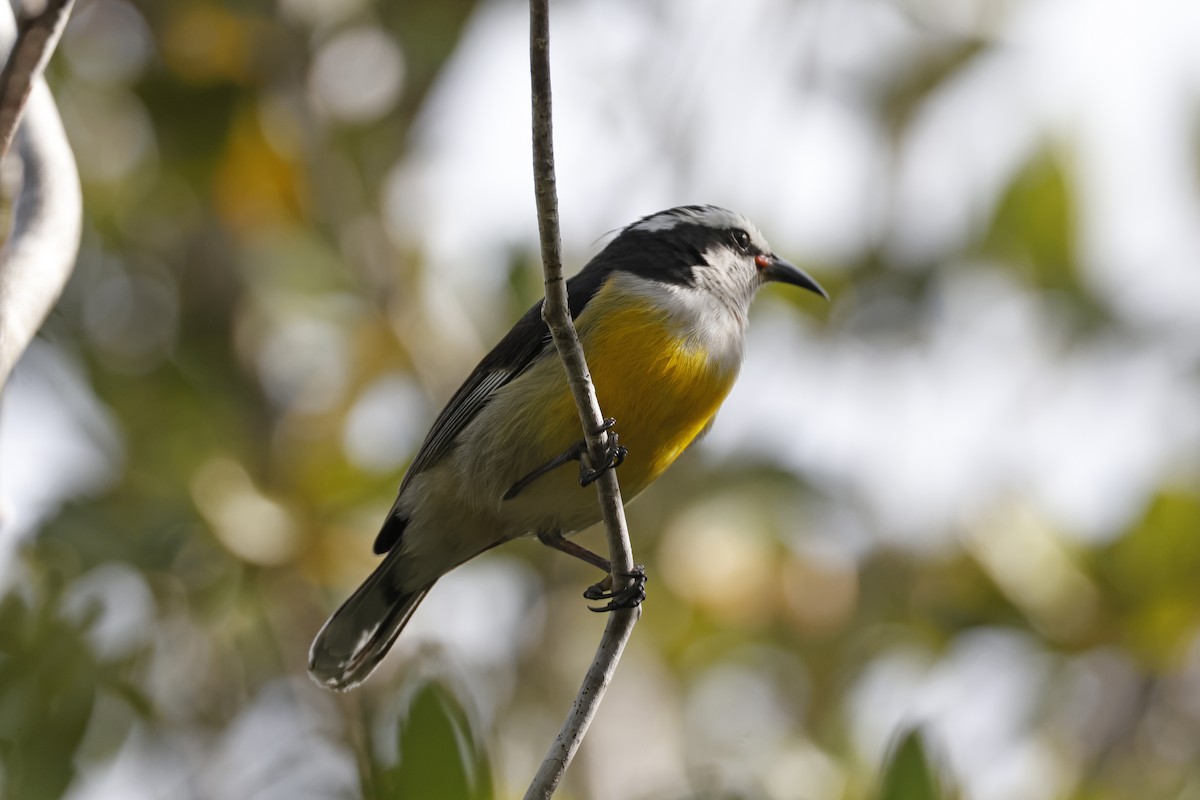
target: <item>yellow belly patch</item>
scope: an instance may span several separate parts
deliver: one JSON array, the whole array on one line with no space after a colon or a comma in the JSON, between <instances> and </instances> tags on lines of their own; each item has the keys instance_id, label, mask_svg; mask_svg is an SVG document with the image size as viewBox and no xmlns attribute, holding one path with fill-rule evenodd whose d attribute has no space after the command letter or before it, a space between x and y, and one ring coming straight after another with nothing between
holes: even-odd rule
<instances>
[{"instance_id":1,"label":"yellow belly patch","mask_svg":"<svg viewBox=\"0 0 1200 800\"><path fill-rule=\"evenodd\" d=\"M631 498L654 480L683 452L708 425L731 388L737 373L733 369L717 367L710 357L673 328L663 311L643 302L615 304L609 291L603 290L589 304L577 322L603 414L617 419L616 431L630 452L619 474L624 492ZM548 409L551 419L566 415L577 419L572 399L565 387L554 409ZM603 325L594 324L603 318Z\"/></svg>"}]
</instances>

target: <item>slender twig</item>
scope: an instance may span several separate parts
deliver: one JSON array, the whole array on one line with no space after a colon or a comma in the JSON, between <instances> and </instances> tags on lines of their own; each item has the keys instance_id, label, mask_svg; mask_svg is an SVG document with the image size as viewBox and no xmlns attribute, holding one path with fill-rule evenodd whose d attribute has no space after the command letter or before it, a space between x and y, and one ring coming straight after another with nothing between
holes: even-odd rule
<instances>
[{"instance_id":1,"label":"slender twig","mask_svg":"<svg viewBox=\"0 0 1200 800\"><path fill-rule=\"evenodd\" d=\"M37 74L50 55L73 1L50 2L42 13L18 29L6 1L0 11L0 52L12 45L12 54L0 75L0 124L20 125L17 144L22 167L22 185L14 207L11 230L0 254L0 389L62 291L76 259L81 229L82 201L76 165L53 99L43 79ZM37 20L55 20L49 30Z\"/></svg>"},{"instance_id":2,"label":"slender twig","mask_svg":"<svg viewBox=\"0 0 1200 800\"><path fill-rule=\"evenodd\" d=\"M609 434L603 430L603 419L581 346L570 315L562 263L553 150L549 48L548 0L530 0L530 46L534 183L546 293L542 313L564 365L587 443L590 462L602 463ZM551 798L581 742L610 681L622 651L640 614L640 608L612 611L596 653L569 714L525 796L525 800ZM597 481L598 497L607 533L614 590L627 585L634 566L616 471L609 469Z\"/></svg>"},{"instance_id":3,"label":"slender twig","mask_svg":"<svg viewBox=\"0 0 1200 800\"><path fill-rule=\"evenodd\" d=\"M18 20L16 41L0 74L0 159L7 153L13 141L22 112L37 77L41 75L68 20L74 0L48 0L38 13Z\"/></svg>"}]
</instances>

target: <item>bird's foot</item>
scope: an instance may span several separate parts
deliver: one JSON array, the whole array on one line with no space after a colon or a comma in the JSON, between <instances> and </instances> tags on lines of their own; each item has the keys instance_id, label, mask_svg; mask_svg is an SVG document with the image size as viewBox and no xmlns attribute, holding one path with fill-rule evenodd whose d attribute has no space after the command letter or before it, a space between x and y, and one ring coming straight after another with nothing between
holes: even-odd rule
<instances>
[{"instance_id":1,"label":"bird's foot","mask_svg":"<svg viewBox=\"0 0 1200 800\"><path fill-rule=\"evenodd\" d=\"M586 451L586 442L580 442L580 486L585 487L591 484L607 471L619 467L624 461L628 454L628 449L619 444L619 435L612 430L616 423L615 418L610 417L605 419L596 433L611 432L607 439L606 450L603 462L598 467L593 468L584 463L582 456Z\"/></svg>"},{"instance_id":2,"label":"bird's foot","mask_svg":"<svg viewBox=\"0 0 1200 800\"><path fill-rule=\"evenodd\" d=\"M544 544L599 568L606 573L604 578L584 591L583 596L589 600L608 600L607 605L596 607L588 606L593 612L606 612L639 606L646 596L645 587L647 576L644 566L636 565L629 573L620 573L620 577L634 581L630 586L614 591L611 564L609 560L567 539L558 531L539 531L536 536Z\"/></svg>"},{"instance_id":3,"label":"bird's foot","mask_svg":"<svg viewBox=\"0 0 1200 800\"><path fill-rule=\"evenodd\" d=\"M582 595L589 600L610 600L605 606L588 606L591 611L601 613L638 607L646 598L645 586L648 579L643 565L635 565L631 572L621 573L622 577L633 580L632 585L613 591L611 574L587 589Z\"/></svg>"}]
</instances>

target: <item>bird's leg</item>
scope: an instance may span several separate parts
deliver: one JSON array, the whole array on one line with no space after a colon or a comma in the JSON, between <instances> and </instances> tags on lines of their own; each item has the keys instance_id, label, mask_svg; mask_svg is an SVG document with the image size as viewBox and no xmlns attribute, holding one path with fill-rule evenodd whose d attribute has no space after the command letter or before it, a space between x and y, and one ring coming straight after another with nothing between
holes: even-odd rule
<instances>
[{"instance_id":1,"label":"bird's leg","mask_svg":"<svg viewBox=\"0 0 1200 800\"><path fill-rule=\"evenodd\" d=\"M565 451L548 462L538 467L517 481L504 493L503 500L509 500L515 497L537 479L570 461L580 461L580 485L585 487L596 480L604 471L619 466L624 460L627 454L627 449L620 445L617 434L613 431L607 439L607 450L605 462L597 469L588 468L583 461L583 457L587 450L586 440L582 440L574 444ZM597 433L611 431L616 422L614 418L606 418Z\"/></svg>"},{"instance_id":2,"label":"bird's leg","mask_svg":"<svg viewBox=\"0 0 1200 800\"><path fill-rule=\"evenodd\" d=\"M607 573L611 573L611 562L606 558L564 537L560 531L539 531L536 536L542 544L583 561Z\"/></svg>"},{"instance_id":3,"label":"bird's leg","mask_svg":"<svg viewBox=\"0 0 1200 800\"><path fill-rule=\"evenodd\" d=\"M581 459L582 451L581 445L586 446L584 442L579 442L550 461L538 467L514 483L503 495L503 500L511 500L527 487L540 477L563 465L572 461Z\"/></svg>"},{"instance_id":4,"label":"bird's leg","mask_svg":"<svg viewBox=\"0 0 1200 800\"><path fill-rule=\"evenodd\" d=\"M616 591L612 590L612 569L611 562L602 556L578 544L567 539L558 531L538 531L537 538L545 545L581 560L606 572L606 576L600 581L586 589L582 596L590 600L610 600L605 606L598 607L588 606L593 612L605 612L638 606L646 598L645 587L647 577L644 566L636 564L632 572L622 573L622 577L631 579L635 582L631 586Z\"/></svg>"}]
</instances>

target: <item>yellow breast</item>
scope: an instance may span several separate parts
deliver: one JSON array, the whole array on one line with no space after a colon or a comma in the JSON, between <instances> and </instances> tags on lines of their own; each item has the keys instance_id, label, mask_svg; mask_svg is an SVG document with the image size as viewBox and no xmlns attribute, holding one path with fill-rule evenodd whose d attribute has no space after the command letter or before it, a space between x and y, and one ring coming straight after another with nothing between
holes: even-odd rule
<instances>
[{"instance_id":1,"label":"yellow breast","mask_svg":"<svg viewBox=\"0 0 1200 800\"><path fill-rule=\"evenodd\" d=\"M619 297L604 289L589 304L577 322L603 414L617 419L616 429L630 454L619 472L623 489L631 498L661 474L708 425L731 388L737 371L720 365L694 343L667 316L666 312L643 301L630 302L629 296ZM574 415L570 394L564 394L565 412Z\"/></svg>"}]
</instances>

